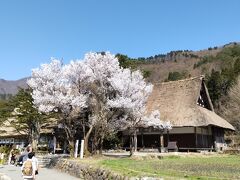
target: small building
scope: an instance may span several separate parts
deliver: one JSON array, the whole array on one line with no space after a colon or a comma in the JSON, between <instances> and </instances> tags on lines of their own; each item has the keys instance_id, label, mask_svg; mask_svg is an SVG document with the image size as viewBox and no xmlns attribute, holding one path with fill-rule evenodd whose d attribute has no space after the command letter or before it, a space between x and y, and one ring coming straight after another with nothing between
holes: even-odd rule
<instances>
[{"instance_id":1,"label":"small building","mask_svg":"<svg viewBox=\"0 0 240 180\"><path fill-rule=\"evenodd\" d=\"M26 134L26 133L17 131L10 125L11 119L8 120L10 121L5 121L3 125L0 128L0 146L4 145L9 146L15 145L22 146L27 143Z\"/></svg>"},{"instance_id":2,"label":"small building","mask_svg":"<svg viewBox=\"0 0 240 180\"><path fill-rule=\"evenodd\" d=\"M213 149L222 150L226 145L224 138L224 132L230 130L230 131L235 130L233 126L214 112L214 109L203 77L195 77L188 79L154 84L153 91L148 100L147 105L147 114L149 114L155 110L159 110L162 121L170 121L173 127L171 130L162 132L152 128L139 128L137 134L138 148L152 148L167 147L170 142L175 142L179 151L202 150ZM123 143L125 147L129 146L129 138L128 133L126 130L123 134Z\"/></svg>"},{"instance_id":3,"label":"small building","mask_svg":"<svg viewBox=\"0 0 240 180\"><path fill-rule=\"evenodd\" d=\"M8 120L6 120L0 128L0 146L8 146L10 147L15 146L18 148L22 148L28 145L29 143L29 141L28 132L23 130L19 131L14 128L11 123L12 122L16 120L13 118L8 118ZM49 142L53 141L54 137L53 132L54 134L54 128L56 127L56 123L50 124L45 123L43 128L41 130L38 147L39 146L41 148L47 149L48 147Z\"/></svg>"}]
</instances>

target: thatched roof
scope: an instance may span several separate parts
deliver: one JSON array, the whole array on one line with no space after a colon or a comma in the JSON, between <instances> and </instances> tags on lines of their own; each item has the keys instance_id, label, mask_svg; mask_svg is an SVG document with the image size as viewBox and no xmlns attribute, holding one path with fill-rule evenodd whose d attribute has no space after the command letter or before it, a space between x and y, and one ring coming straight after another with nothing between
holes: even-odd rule
<instances>
[{"instance_id":1,"label":"thatched roof","mask_svg":"<svg viewBox=\"0 0 240 180\"><path fill-rule=\"evenodd\" d=\"M206 126L211 125L233 130L235 130L233 126L214 112L211 101L209 97L207 89L204 83L203 77L196 77L193 78L182 80L163 83L154 84L153 91L148 100L147 107L147 113L150 114L154 110L159 110L161 115L161 119L164 121L170 121L174 127L180 127L195 126L193 127L202 126ZM198 105L198 100L200 95L200 91L204 93L205 98L205 102L208 106L208 109Z\"/></svg>"},{"instance_id":2,"label":"thatched roof","mask_svg":"<svg viewBox=\"0 0 240 180\"><path fill-rule=\"evenodd\" d=\"M26 131L22 131L20 132L15 129L11 124L12 121L16 121L15 120L14 118L10 118L4 122L0 128L0 137L10 137L23 136L27 136L27 135ZM57 120L53 118L50 118L48 123L43 124L41 130L41 134L51 134L53 132L53 128L57 126Z\"/></svg>"},{"instance_id":3,"label":"thatched roof","mask_svg":"<svg viewBox=\"0 0 240 180\"><path fill-rule=\"evenodd\" d=\"M8 120L4 122L0 128L0 137L11 137L25 135L27 134L25 132L21 132L15 131L17 130L13 127L12 127L10 122L14 120L13 118L9 118Z\"/></svg>"}]
</instances>

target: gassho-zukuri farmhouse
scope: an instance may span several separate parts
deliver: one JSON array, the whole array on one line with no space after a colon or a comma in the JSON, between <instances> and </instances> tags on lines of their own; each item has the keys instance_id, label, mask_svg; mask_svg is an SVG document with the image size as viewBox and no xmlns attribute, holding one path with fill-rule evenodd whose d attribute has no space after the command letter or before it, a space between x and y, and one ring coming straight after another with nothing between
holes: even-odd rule
<instances>
[{"instance_id":1,"label":"gassho-zukuri farmhouse","mask_svg":"<svg viewBox=\"0 0 240 180\"><path fill-rule=\"evenodd\" d=\"M224 135L225 131L233 131L234 127L229 123L214 112L214 110L203 76L199 77L196 77L183 80L154 84L153 91L148 100L147 105L147 113L149 114L154 110L159 110L162 121L170 121L173 127L171 130L162 132L158 130L154 130L153 128L139 128L137 134L137 142L138 148L160 148L166 147L172 149L181 151L212 150L212 149L219 150L223 150L226 146ZM123 133L124 145L125 147L129 147L129 133L125 130Z\"/></svg>"}]
</instances>

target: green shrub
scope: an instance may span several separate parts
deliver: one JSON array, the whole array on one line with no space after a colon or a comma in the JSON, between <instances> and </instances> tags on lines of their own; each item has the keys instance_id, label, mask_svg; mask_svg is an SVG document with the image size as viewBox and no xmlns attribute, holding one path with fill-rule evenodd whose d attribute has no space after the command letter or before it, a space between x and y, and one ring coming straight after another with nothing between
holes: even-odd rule
<instances>
[{"instance_id":1,"label":"green shrub","mask_svg":"<svg viewBox=\"0 0 240 180\"><path fill-rule=\"evenodd\" d=\"M4 145L2 146L0 146L0 153L2 153L9 154L11 149L11 147Z\"/></svg>"},{"instance_id":2,"label":"green shrub","mask_svg":"<svg viewBox=\"0 0 240 180\"><path fill-rule=\"evenodd\" d=\"M169 72L167 80L165 80L166 82L169 81L174 81L184 79L188 77L189 75L187 71L179 72L175 71L173 72Z\"/></svg>"},{"instance_id":3,"label":"green shrub","mask_svg":"<svg viewBox=\"0 0 240 180\"><path fill-rule=\"evenodd\" d=\"M204 56L199 62L195 63L193 68L195 69L196 68L203 65L204 64L210 63L216 60L216 58L212 56Z\"/></svg>"}]
</instances>

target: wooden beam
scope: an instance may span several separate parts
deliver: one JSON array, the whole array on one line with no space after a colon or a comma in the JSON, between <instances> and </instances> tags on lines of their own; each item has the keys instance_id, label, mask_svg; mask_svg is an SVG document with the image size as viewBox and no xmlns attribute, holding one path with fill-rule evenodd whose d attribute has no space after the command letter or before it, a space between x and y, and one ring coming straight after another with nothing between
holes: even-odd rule
<instances>
[{"instance_id":1,"label":"wooden beam","mask_svg":"<svg viewBox=\"0 0 240 180\"><path fill-rule=\"evenodd\" d=\"M167 130L167 145L169 141L169 130Z\"/></svg>"},{"instance_id":2,"label":"wooden beam","mask_svg":"<svg viewBox=\"0 0 240 180\"><path fill-rule=\"evenodd\" d=\"M197 142L197 127L194 127L195 133L195 145L197 148L198 143Z\"/></svg>"},{"instance_id":3,"label":"wooden beam","mask_svg":"<svg viewBox=\"0 0 240 180\"><path fill-rule=\"evenodd\" d=\"M164 150L164 144L163 131L162 131L160 135L160 152L163 152Z\"/></svg>"},{"instance_id":4,"label":"wooden beam","mask_svg":"<svg viewBox=\"0 0 240 180\"><path fill-rule=\"evenodd\" d=\"M206 94L208 102L210 106L210 108L214 113L214 109L210 96L206 85L204 79L202 81L202 85Z\"/></svg>"},{"instance_id":5,"label":"wooden beam","mask_svg":"<svg viewBox=\"0 0 240 180\"><path fill-rule=\"evenodd\" d=\"M141 140L142 148L144 148L144 144L143 131L141 133Z\"/></svg>"}]
</instances>

